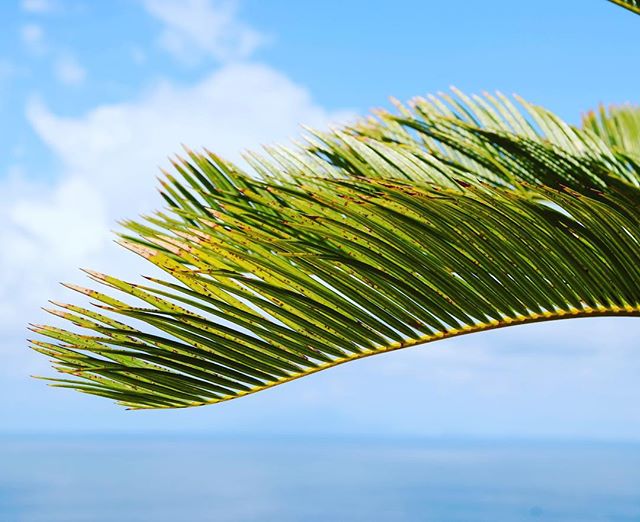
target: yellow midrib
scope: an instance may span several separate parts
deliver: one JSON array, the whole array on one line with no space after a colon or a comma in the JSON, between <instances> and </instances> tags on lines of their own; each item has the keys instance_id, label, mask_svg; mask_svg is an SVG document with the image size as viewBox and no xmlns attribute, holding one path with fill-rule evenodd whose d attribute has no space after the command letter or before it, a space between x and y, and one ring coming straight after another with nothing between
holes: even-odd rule
<instances>
[{"instance_id":1,"label":"yellow midrib","mask_svg":"<svg viewBox=\"0 0 640 522\"><path fill-rule=\"evenodd\" d=\"M627 9L637 14L640 14L640 7L633 5L630 4L622 0L610 0L611 2Z\"/></svg>"},{"instance_id":2,"label":"yellow midrib","mask_svg":"<svg viewBox=\"0 0 640 522\"><path fill-rule=\"evenodd\" d=\"M239 393L208 401L194 402L182 407L193 407L214 404L231 400L253 394L345 363L379 354L429 343L435 341L459 336L512 326L555 320L594 317L608 317L640 316L640 305L632 306L628 305L623 307L614 306L593 308L587 307L581 309L573 308L551 312L535 313L497 320L486 323L480 323L425 336L401 342L396 342L380 348L370 349L331 361L308 369L300 373L276 380ZM146 409L138 408L128 405L133 409Z\"/></svg>"}]
</instances>

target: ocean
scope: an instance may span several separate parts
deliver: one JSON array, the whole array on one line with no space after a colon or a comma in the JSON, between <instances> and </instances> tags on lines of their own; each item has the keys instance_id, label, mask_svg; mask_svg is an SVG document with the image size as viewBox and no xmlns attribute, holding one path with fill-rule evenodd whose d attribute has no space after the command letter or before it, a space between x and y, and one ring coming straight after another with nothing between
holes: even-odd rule
<instances>
[{"instance_id":1,"label":"ocean","mask_svg":"<svg viewBox=\"0 0 640 522\"><path fill-rule=\"evenodd\" d=\"M532 441L392 440L281 437L260 439L207 437L95 436L0 437L0 522L144 521L162 522L233 521L452 521L461 522L478 521L640 521L640 444Z\"/></svg>"}]
</instances>

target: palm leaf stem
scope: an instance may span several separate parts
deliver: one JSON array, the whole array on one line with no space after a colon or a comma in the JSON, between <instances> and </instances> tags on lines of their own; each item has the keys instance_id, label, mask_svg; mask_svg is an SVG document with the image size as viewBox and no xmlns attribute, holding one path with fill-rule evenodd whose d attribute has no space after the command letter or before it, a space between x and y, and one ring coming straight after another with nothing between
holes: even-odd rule
<instances>
[{"instance_id":1,"label":"palm leaf stem","mask_svg":"<svg viewBox=\"0 0 640 522\"><path fill-rule=\"evenodd\" d=\"M640 14L640 4L635 0L608 0L617 5L627 9L633 13Z\"/></svg>"},{"instance_id":2,"label":"palm leaf stem","mask_svg":"<svg viewBox=\"0 0 640 522\"><path fill-rule=\"evenodd\" d=\"M405 341L392 343L382 347L365 350L345 356L317 366L308 368L303 372L286 377L231 395L211 400L186 404L182 406L166 406L161 409L171 409L202 406L224 402L249 395L293 381L342 364L380 354L423 345L436 341L514 326L569 319L607 317L640 317L640 305L622 307L614 306L593 308L587 307L581 310L574 308L566 310L557 310L553 312L535 313L505 318L486 323L479 323L461 328L457 328ZM148 408L136 406L132 406L127 409L135 410Z\"/></svg>"}]
</instances>

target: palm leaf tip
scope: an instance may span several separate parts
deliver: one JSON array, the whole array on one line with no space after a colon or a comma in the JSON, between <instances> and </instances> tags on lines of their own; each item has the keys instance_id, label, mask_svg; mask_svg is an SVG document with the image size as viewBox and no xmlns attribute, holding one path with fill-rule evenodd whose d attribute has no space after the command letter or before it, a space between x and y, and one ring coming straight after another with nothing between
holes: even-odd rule
<instances>
[{"instance_id":1,"label":"palm leaf tip","mask_svg":"<svg viewBox=\"0 0 640 522\"><path fill-rule=\"evenodd\" d=\"M328 133L312 133L308 147L270 149L264 155L249 154L250 175L213 154L189 151L160 185L167 209L138 221L126 221L120 243L164 271L166 278L146 278L141 284L86 270L100 290L66 285L90 299L95 307L53 303L51 312L74 327L33 326L39 337L30 344L50 359L62 376L48 379L52 385L110 398L130 408L186 407L215 403L247 395L350 361L440 339L519 324L577 317L640 315L640 176L640 162L632 140L622 138L632 132L628 107L587 121L580 130L536 106L497 95L471 96L456 92L418 99L394 114L382 112L353 126Z\"/></svg>"}]
</instances>

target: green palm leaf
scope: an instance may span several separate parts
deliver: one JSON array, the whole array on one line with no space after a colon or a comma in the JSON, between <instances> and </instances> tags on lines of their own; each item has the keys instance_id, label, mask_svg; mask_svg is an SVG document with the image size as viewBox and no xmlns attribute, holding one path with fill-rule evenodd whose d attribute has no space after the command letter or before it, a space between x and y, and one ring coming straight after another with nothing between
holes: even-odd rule
<instances>
[{"instance_id":1,"label":"green palm leaf","mask_svg":"<svg viewBox=\"0 0 640 522\"><path fill-rule=\"evenodd\" d=\"M638 145L640 142L640 110L629 105L621 107L611 107L607 110L604 106L601 106L598 111L592 111L586 114L583 118L583 127L594 133L620 155L631 155L637 159L640 152L640 148Z\"/></svg>"},{"instance_id":2,"label":"green palm leaf","mask_svg":"<svg viewBox=\"0 0 640 522\"><path fill-rule=\"evenodd\" d=\"M51 311L73 323L77 328L32 327L50 341L33 340L32 347L50 357L66 378L51 378L53 385L111 398L131 408L185 407L215 403L247 395L349 361L459 335L532 322L592 316L640 316L640 157L638 153L638 111L625 107L586 116L583 130L574 128L543 109L499 95L469 96L457 92L413 100L394 114L383 112L347 128L328 133L313 133L305 147L272 149L246 157L254 172L246 173L210 152L189 152L161 182L167 209L138 222L128 221L120 243L166 272L168 277L135 284L88 270L89 277L107 288L107 293L71 286L98 305L89 308L60 303Z\"/></svg>"}]
</instances>

